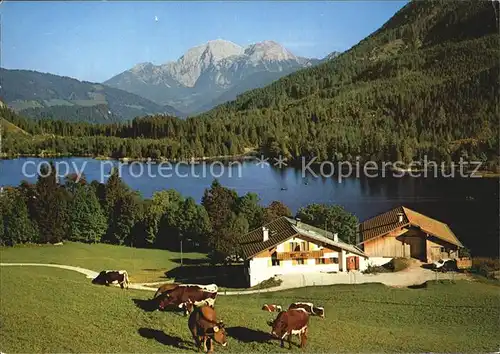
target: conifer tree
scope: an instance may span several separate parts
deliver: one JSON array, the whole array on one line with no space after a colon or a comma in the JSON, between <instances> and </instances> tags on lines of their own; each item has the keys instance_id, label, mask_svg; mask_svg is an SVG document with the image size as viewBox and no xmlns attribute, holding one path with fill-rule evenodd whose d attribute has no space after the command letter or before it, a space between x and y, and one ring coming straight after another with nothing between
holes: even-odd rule
<instances>
[{"instance_id":1,"label":"conifer tree","mask_svg":"<svg viewBox=\"0 0 500 354\"><path fill-rule=\"evenodd\" d=\"M57 179L57 171L52 163L48 166L43 166L36 185L36 194L31 197L34 199L34 215L40 236L41 243L56 243L61 241L67 237L68 213L68 209L69 196L65 189L58 184Z\"/></svg>"},{"instance_id":2,"label":"conifer tree","mask_svg":"<svg viewBox=\"0 0 500 354\"><path fill-rule=\"evenodd\" d=\"M70 205L69 236L70 240L91 243L99 242L106 231L107 227L107 220L97 198L93 189L88 186L81 186L81 185L74 188L73 198Z\"/></svg>"},{"instance_id":3,"label":"conifer tree","mask_svg":"<svg viewBox=\"0 0 500 354\"><path fill-rule=\"evenodd\" d=\"M0 243L6 245L12 246L21 243L38 241L38 235L36 227L30 219L27 206L24 199L19 191L14 189L11 189L0 194Z\"/></svg>"}]
</instances>

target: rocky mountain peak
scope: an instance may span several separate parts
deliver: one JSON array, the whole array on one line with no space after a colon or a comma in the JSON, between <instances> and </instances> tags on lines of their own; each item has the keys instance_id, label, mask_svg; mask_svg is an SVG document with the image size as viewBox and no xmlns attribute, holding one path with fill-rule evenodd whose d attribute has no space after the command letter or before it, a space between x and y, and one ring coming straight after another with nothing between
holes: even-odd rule
<instances>
[{"instance_id":1,"label":"rocky mountain peak","mask_svg":"<svg viewBox=\"0 0 500 354\"><path fill-rule=\"evenodd\" d=\"M132 68L130 70L131 72L136 73L140 73L144 71L151 70L154 66L155 65L150 62L145 62L137 64Z\"/></svg>"},{"instance_id":2,"label":"rocky mountain peak","mask_svg":"<svg viewBox=\"0 0 500 354\"><path fill-rule=\"evenodd\" d=\"M197 62L202 61L209 60L213 63L234 55L239 55L243 53L243 48L236 44L229 41L219 39L217 40L213 40L201 45L191 48L177 61L182 63Z\"/></svg>"},{"instance_id":3,"label":"rocky mountain peak","mask_svg":"<svg viewBox=\"0 0 500 354\"><path fill-rule=\"evenodd\" d=\"M265 41L256 43L248 46L245 50L245 54L249 56L254 60L273 61L294 60L298 59L289 51L284 47L278 43L274 41L267 40Z\"/></svg>"},{"instance_id":4,"label":"rocky mountain peak","mask_svg":"<svg viewBox=\"0 0 500 354\"><path fill-rule=\"evenodd\" d=\"M174 79L187 87L193 87L203 71L216 64L222 60L229 57L239 55L243 53L243 48L229 41L219 39L217 40L213 40L201 45L189 49L178 61L165 64L166 69L168 70Z\"/></svg>"},{"instance_id":5,"label":"rocky mountain peak","mask_svg":"<svg viewBox=\"0 0 500 354\"><path fill-rule=\"evenodd\" d=\"M191 112L201 109L209 109L212 105L234 99L237 95L247 90L263 86L285 75L301 68L307 67L315 64L314 59L297 57L277 42L270 40L266 40L243 47L227 40L215 39L187 50L178 60L169 62L158 66L150 63L142 63L135 66L131 69L108 80L106 84L141 95L158 103L172 105L182 111Z\"/></svg>"}]
</instances>

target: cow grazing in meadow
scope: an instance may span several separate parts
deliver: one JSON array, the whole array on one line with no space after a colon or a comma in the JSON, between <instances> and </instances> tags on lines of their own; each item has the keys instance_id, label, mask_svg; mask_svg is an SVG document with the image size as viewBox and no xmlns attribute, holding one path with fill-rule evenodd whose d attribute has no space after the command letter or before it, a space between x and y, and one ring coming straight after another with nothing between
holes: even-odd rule
<instances>
[{"instance_id":1,"label":"cow grazing in meadow","mask_svg":"<svg viewBox=\"0 0 500 354\"><path fill-rule=\"evenodd\" d=\"M272 326L271 335L281 340L281 347L284 347L284 340L288 338L289 349L291 349L291 339L292 335L297 335L300 339L300 348L304 348L307 341L307 337L309 314L302 308L295 309L289 309L289 310L280 312L274 321L268 321L268 325Z\"/></svg>"},{"instance_id":2,"label":"cow grazing in meadow","mask_svg":"<svg viewBox=\"0 0 500 354\"><path fill-rule=\"evenodd\" d=\"M217 321L215 310L211 307L207 306L203 306L194 309L188 320L188 326L197 347L205 352L207 351L207 341L208 343L208 352L211 353L214 349L214 341L225 347L227 344L227 337L225 327L222 321Z\"/></svg>"},{"instance_id":3,"label":"cow grazing in meadow","mask_svg":"<svg viewBox=\"0 0 500 354\"><path fill-rule=\"evenodd\" d=\"M264 304L262 308L262 310L269 312L280 312L282 311L282 307L280 305L270 304Z\"/></svg>"},{"instance_id":4,"label":"cow grazing in meadow","mask_svg":"<svg viewBox=\"0 0 500 354\"><path fill-rule=\"evenodd\" d=\"M187 284L185 285L180 285L159 295L157 299L159 309L162 310L170 306L176 306L184 309L185 316L193 311L194 307L207 306L214 307L218 289L215 284L207 285L201 285Z\"/></svg>"},{"instance_id":5,"label":"cow grazing in meadow","mask_svg":"<svg viewBox=\"0 0 500 354\"><path fill-rule=\"evenodd\" d=\"M122 289L128 289L129 285L129 279L127 271L123 270L102 270L97 277L92 280L92 284L96 284L109 286L109 284L113 284L118 283Z\"/></svg>"},{"instance_id":6,"label":"cow grazing in meadow","mask_svg":"<svg viewBox=\"0 0 500 354\"><path fill-rule=\"evenodd\" d=\"M159 287L154 296L154 298L156 298L161 294L165 292L173 289L177 287L180 284L172 283L166 283L168 284L164 284Z\"/></svg>"},{"instance_id":7,"label":"cow grazing in meadow","mask_svg":"<svg viewBox=\"0 0 500 354\"><path fill-rule=\"evenodd\" d=\"M301 308L308 312L309 315L318 316L322 318L326 317L325 316L325 311L323 307L319 307L315 306L311 303L303 302L294 302L296 303L292 303L289 307L289 309L296 309Z\"/></svg>"}]
</instances>

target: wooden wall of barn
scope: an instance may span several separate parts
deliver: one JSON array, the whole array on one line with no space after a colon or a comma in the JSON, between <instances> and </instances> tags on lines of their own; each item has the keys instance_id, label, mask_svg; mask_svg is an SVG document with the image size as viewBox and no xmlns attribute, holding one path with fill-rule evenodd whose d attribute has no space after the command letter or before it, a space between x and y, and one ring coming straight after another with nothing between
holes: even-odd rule
<instances>
[{"instance_id":1,"label":"wooden wall of barn","mask_svg":"<svg viewBox=\"0 0 500 354\"><path fill-rule=\"evenodd\" d=\"M405 234L401 235L398 239L405 244L406 248L405 256L413 258L423 260L421 261L426 261L426 253L427 255L426 246L426 234L419 230L413 229L409 229Z\"/></svg>"},{"instance_id":2,"label":"wooden wall of barn","mask_svg":"<svg viewBox=\"0 0 500 354\"><path fill-rule=\"evenodd\" d=\"M458 257L458 246L449 243L443 240L431 236L426 240L427 256L427 261L432 262L436 261L440 259L449 258L453 258ZM444 252L440 251L443 246L444 248Z\"/></svg>"},{"instance_id":3,"label":"wooden wall of barn","mask_svg":"<svg viewBox=\"0 0 500 354\"><path fill-rule=\"evenodd\" d=\"M385 235L368 241L363 244L364 251L368 256L387 257L408 257L410 252L409 245L405 245L399 240L394 236Z\"/></svg>"}]
</instances>

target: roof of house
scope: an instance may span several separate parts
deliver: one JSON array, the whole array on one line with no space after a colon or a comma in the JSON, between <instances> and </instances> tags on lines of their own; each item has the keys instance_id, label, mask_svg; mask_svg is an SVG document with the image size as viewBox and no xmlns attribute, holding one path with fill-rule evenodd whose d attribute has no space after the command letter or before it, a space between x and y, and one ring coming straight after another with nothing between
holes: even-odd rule
<instances>
[{"instance_id":1,"label":"roof of house","mask_svg":"<svg viewBox=\"0 0 500 354\"><path fill-rule=\"evenodd\" d=\"M401 206L369 219L360 224L359 231L362 239L362 243L377 238L402 227L409 226L417 227L428 234L445 241L458 246L463 247L462 243L458 239L452 231L446 224L405 207ZM402 222L399 221L399 214L403 215Z\"/></svg>"},{"instance_id":2,"label":"roof of house","mask_svg":"<svg viewBox=\"0 0 500 354\"><path fill-rule=\"evenodd\" d=\"M303 236L331 246L337 247L356 254L367 257L363 251L354 245L351 245L339 240L334 242L332 233L301 222L285 217L281 217L271 222L264 225L269 231L269 239L263 242L263 234L262 227L257 228L242 236L239 241L243 258L248 259L265 250L276 246L293 237L302 235Z\"/></svg>"}]
</instances>

